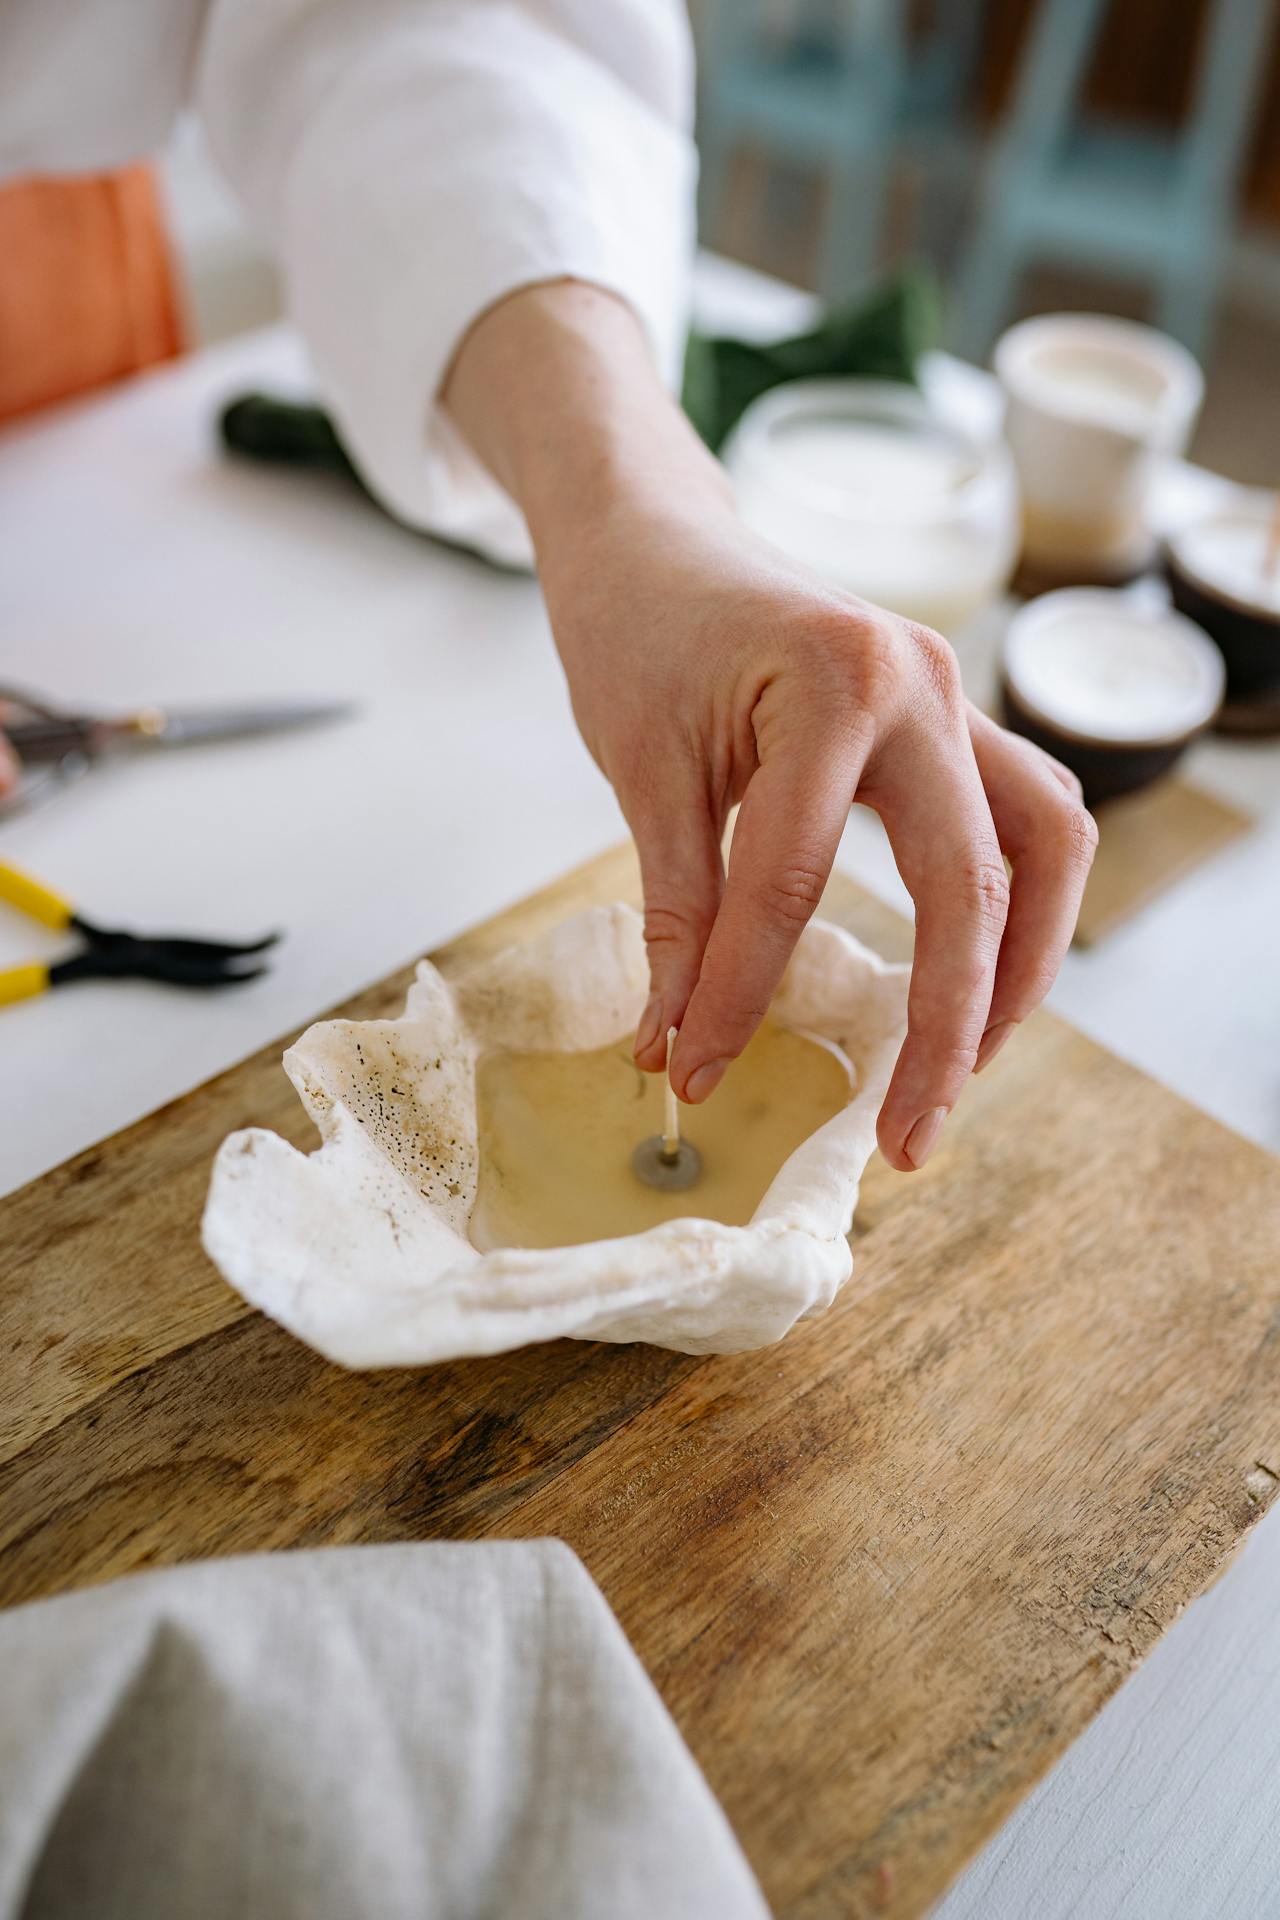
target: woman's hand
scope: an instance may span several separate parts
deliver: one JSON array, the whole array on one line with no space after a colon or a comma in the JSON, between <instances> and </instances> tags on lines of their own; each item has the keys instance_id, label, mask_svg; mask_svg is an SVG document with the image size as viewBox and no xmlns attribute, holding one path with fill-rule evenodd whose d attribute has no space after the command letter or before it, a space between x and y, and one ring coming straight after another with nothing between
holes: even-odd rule
<instances>
[{"instance_id":1,"label":"woman's hand","mask_svg":"<svg viewBox=\"0 0 1280 1920\"><path fill-rule=\"evenodd\" d=\"M899 1170L922 1166L964 1084L1046 994L1069 942L1097 836L1070 773L966 704L953 652L937 635L827 586L747 532L735 517L723 477L656 383L638 328L621 304L588 288L559 286L516 296L478 323L457 361L447 397L465 430L527 512L551 619L583 738L614 787L640 853L652 990L635 1049L643 1067L662 1067L666 1027L679 1026L672 1081L686 1101L703 1100L762 1020L800 932L818 904L853 800L880 814L918 915L907 1034L879 1120L880 1149ZM549 407L514 400L514 422L501 397L534 366ZM719 849L729 809L741 802L726 878Z\"/></svg>"},{"instance_id":2,"label":"woman's hand","mask_svg":"<svg viewBox=\"0 0 1280 1920\"><path fill-rule=\"evenodd\" d=\"M748 534L726 509L705 504L700 512L605 512L544 570L544 587L582 735L616 792L640 853L653 993L636 1040L641 1065L662 1067L667 1025L679 1025L672 1080L688 1101L705 1098L763 1018L800 931L819 903L853 799L880 814L918 914L907 1037L878 1123L881 1149L897 1168L921 1166L972 1069L983 1064L1049 989L1070 939L1096 836L1073 777L1037 749L1007 734L965 703L953 652L934 634L822 585ZM741 802L726 880L720 843L730 807ZM1011 889L1001 853L1014 864Z\"/></svg>"}]
</instances>

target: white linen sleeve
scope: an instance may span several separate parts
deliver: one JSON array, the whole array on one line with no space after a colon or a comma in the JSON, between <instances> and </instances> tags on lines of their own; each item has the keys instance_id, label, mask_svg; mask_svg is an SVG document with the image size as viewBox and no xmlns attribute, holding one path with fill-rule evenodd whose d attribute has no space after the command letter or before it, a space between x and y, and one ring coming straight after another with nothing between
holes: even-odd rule
<instances>
[{"instance_id":1,"label":"white linen sleeve","mask_svg":"<svg viewBox=\"0 0 1280 1920\"><path fill-rule=\"evenodd\" d=\"M325 399L365 480L389 509L410 524L465 542L508 564L527 564L531 553L522 518L435 402L438 388L465 330L487 307L519 287L565 276L590 281L623 296L641 317L665 380L676 385L682 358L693 242L692 64L687 23L680 0L216 0L210 9L197 76L197 99L219 165L274 249L284 274L289 312L305 335Z\"/></svg>"}]
</instances>

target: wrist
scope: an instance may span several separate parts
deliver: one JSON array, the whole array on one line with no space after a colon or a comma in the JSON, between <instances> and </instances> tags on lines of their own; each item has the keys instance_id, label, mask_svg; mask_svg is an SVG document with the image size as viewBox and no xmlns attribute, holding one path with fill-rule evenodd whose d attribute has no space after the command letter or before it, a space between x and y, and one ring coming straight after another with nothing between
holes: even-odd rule
<instances>
[{"instance_id":1,"label":"wrist","mask_svg":"<svg viewBox=\"0 0 1280 1920\"><path fill-rule=\"evenodd\" d=\"M566 281L525 288L482 316L462 344L442 396L464 436L524 512L539 559L622 517L732 512L732 495L723 470L660 382L641 324L623 300L594 286Z\"/></svg>"}]
</instances>

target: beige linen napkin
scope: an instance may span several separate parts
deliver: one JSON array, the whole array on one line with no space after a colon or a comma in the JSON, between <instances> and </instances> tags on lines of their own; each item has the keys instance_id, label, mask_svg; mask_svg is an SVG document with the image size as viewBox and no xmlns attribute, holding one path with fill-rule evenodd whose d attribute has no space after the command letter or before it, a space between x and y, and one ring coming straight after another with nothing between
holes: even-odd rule
<instances>
[{"instance_id":1,"label":"beige linen napkin","mask_svg":"<svg viewBox=\"0 0 1280 1920\"><path fill-rule=\"evenodd\" d=\"M391 1546L256 1556L158 1572L0 1614L0 1920L437 1920L763 1920L767 1909L723 1815L599 1591L563 1543L540 1541Z\"/></svg>"}]
</instances>

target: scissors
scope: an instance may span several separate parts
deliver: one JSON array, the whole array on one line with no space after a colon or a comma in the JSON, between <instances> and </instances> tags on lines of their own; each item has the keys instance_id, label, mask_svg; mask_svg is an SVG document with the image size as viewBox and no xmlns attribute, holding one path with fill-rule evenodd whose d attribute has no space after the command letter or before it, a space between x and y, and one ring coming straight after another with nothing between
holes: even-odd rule
<instances>
[{"instance_id":1,"label":"scissors","mask_svg":"<svg viewBox=\"0 0 1280 1920\"><path fill-rule=\"evenodd\" d=\"M28 691L0 684L0 726L22 762L24 772L15 792L0 804L0 819L31 809L88 771L96 762L120 752L166 748L284 731L346 718L355 711L353 703L315 700L301 700L176 710L153 705L116 717L63 711Z\"/></svg>"}]
</instances>

